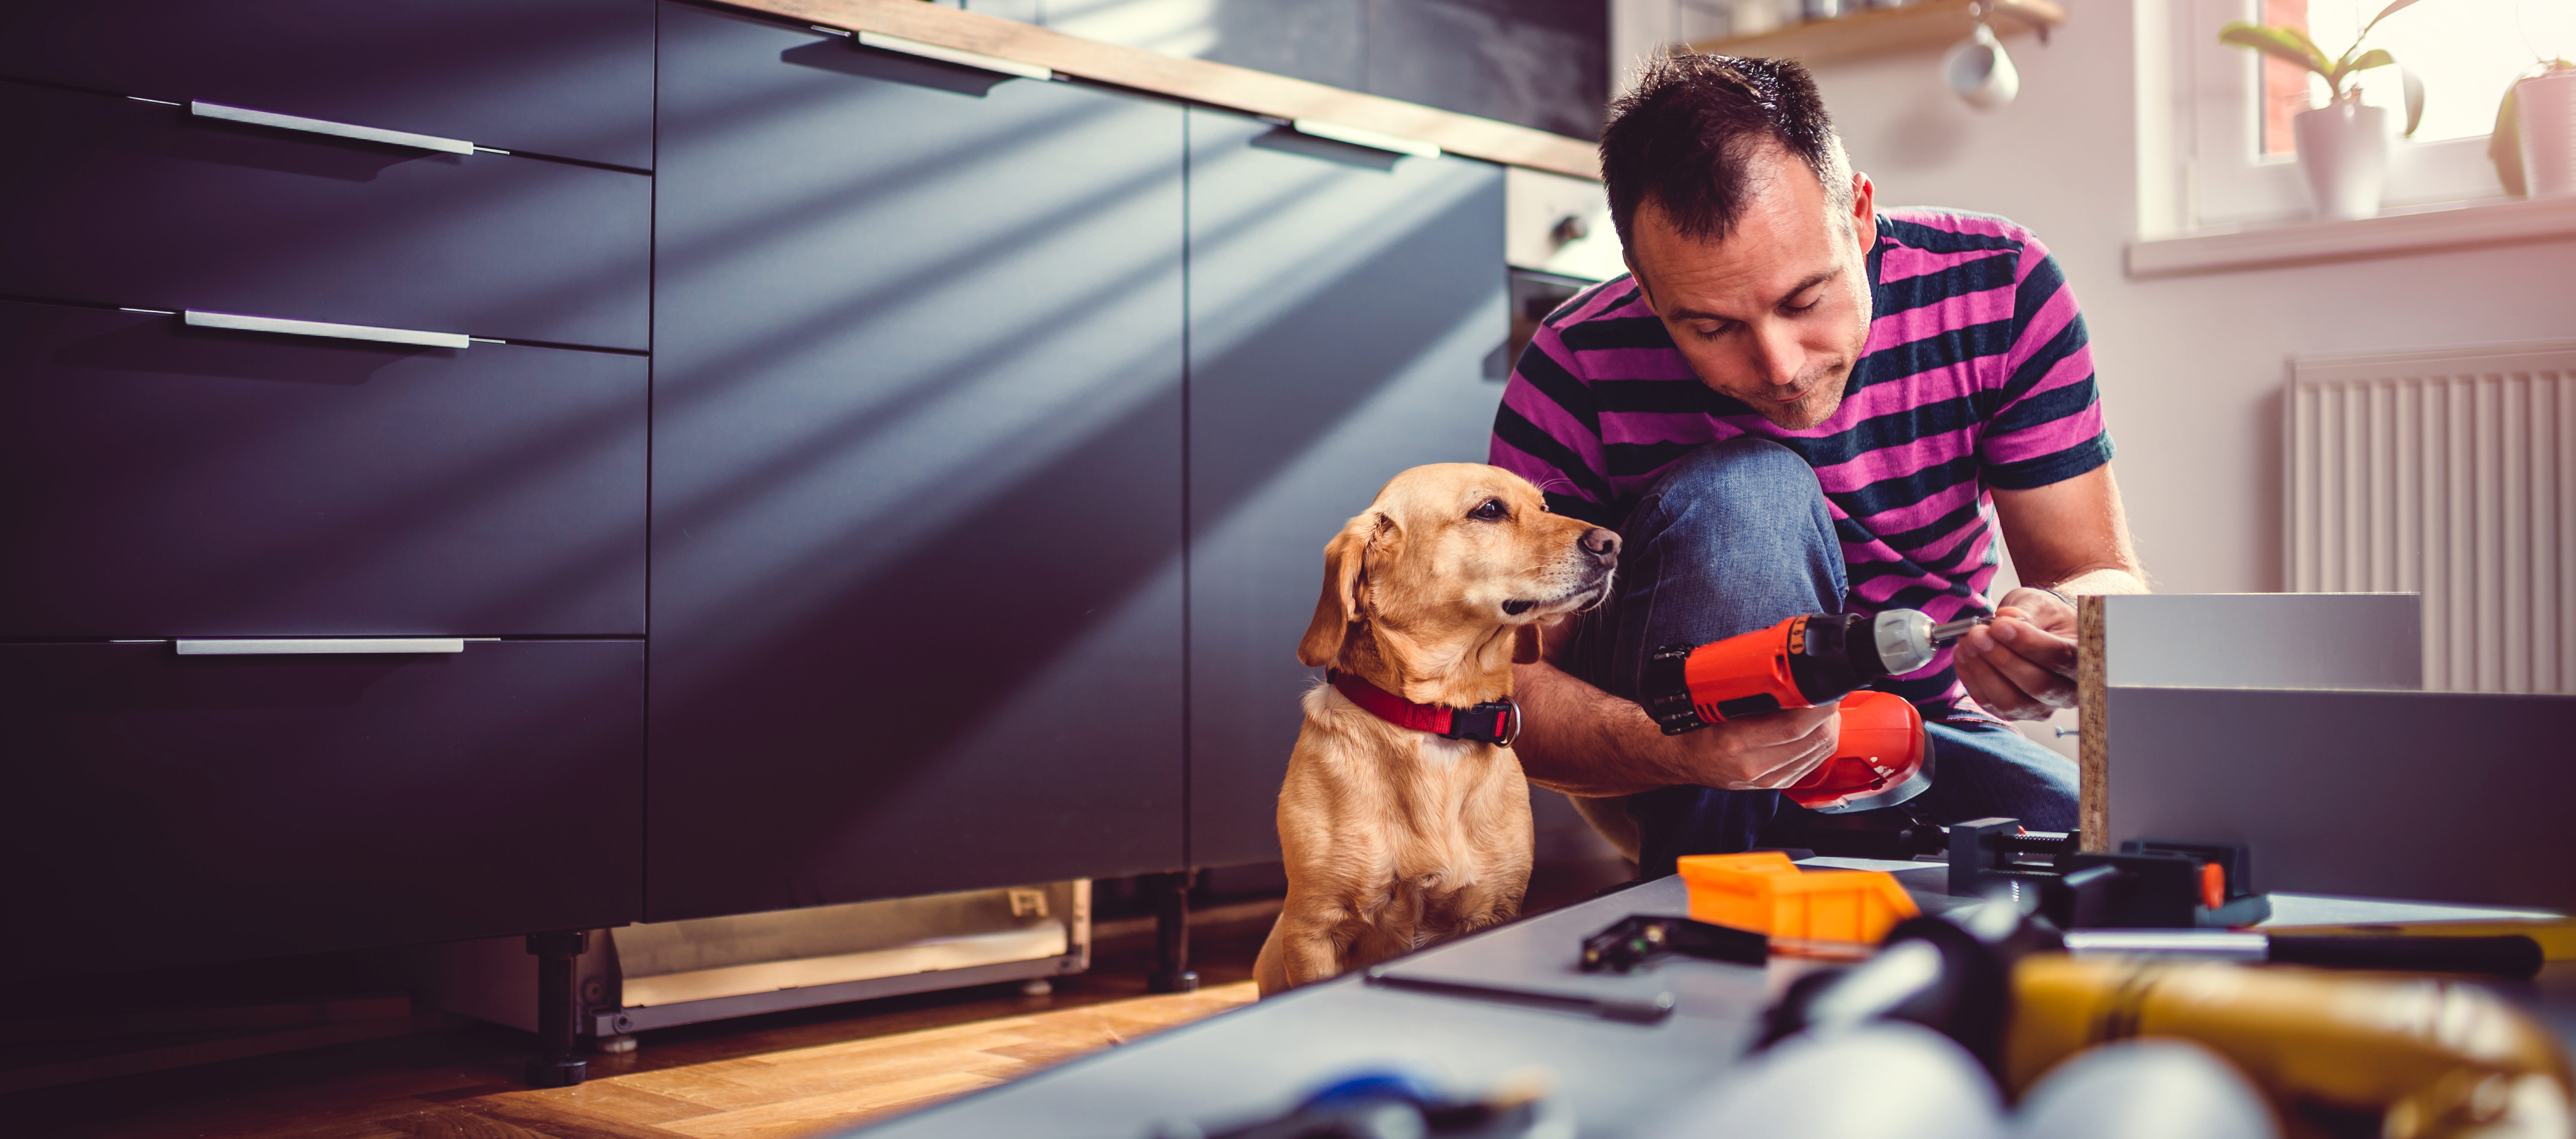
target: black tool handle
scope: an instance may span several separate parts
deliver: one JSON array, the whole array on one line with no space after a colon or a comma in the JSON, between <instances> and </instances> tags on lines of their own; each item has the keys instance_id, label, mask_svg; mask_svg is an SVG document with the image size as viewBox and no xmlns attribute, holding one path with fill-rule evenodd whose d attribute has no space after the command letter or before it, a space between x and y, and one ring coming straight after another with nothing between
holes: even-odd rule
<instances>
[{"instance_id":1,"label":"black tool handle","mask_svg":"<svg viewBox=\"0 0 2576 1139\"><path fill-rule=\"evenodd\" d=\"M1458 997L1533 1006L1594 1015L1609 1020L1643 1024L1659 1023L1673 1012L1674 1000L1670 992L1657 993L1651 1000L1639 1001L1406 976L1372 968L1365 976L1371 985Z\"/></svg>"},{"instance_id":2,"label":"black tool handle","mask_svg":"<svg viewBox=\"0 0 2576 1139\"><path fill-rule=\"evenodd\" d=\"M2405 935L2272 935L2269 939L2269 962L2354 969L2471 973L2528 980L2541 969L2545 956L2535 939L2522 935L2473 936Z\"/></svg>"}]
</instances>

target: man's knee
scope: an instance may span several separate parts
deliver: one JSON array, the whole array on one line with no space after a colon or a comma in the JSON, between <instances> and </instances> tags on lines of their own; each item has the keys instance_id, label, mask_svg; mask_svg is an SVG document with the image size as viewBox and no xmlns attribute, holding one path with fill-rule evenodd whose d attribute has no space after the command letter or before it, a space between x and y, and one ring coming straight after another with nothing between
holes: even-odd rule
<instances>
[{"instance_id":1,"label":"man's knee","mask_svg":"<svg viewBox=\"0 0 2576 1139\"><path fill-rule=\"evenodd\" d=\"M1679 524L1694 529L1733 528L1736 520L1783 528L1793 521L1824 520L1823 495L1814 470L1794 452L1777 442L1748 435L1702 446L1679 459L1661 475L1623 528L1623 536L1632 542L1644 540L1650 535L1627 531L1659 531Z\"/></svg>"}]
</instances>

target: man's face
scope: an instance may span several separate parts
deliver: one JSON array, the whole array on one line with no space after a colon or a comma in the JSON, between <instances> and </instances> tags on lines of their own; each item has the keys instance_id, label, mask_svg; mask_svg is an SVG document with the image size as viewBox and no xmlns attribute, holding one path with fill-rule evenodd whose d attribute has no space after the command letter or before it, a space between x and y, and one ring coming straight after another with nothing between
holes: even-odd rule
<instances>
[{"instance_id":1,"label":"man's face","mask_svg":"<svg viewBox=\"0 0 2576 1139\"><path fill-rule=\"evenodd\" d=\"M1750 180L1754 196L1732 232L1715 242L1684 237L1655 200L1642 202L1633 220L1629 264L1651 306L1700 380L1714 391L1736 398L1782 428L1803 429L1822 423L1837 410L1868 335L1873 310L1864 257L1876 238L1871 184L1857 174L1851 217L1833 217L1821 185L1802 161L1775 145L1756 153Z\"/></svg>"}]
</instances>

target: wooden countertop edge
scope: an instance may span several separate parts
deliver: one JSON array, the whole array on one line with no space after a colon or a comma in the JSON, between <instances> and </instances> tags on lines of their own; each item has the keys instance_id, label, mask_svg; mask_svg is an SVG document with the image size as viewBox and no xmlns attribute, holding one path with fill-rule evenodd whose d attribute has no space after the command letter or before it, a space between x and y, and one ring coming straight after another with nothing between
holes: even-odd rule
<instances>
[{"instance_id":1,"label":"wooden countertop edge","mask_svg":"<svg viewBox=\"0 0 2576 1139\"><path fill-rule=\"evenodd\" d=\"M833 28L876 32L1049 68L1062 74L1172 98L1285 119L1310 118L1431 143L1462 156L1588 179L1598 178L1597 155L1593 143L1529 128L1249 69L1091 41L1037 26L913 0L722 0L727 6Z\"/></svg>"}]
</instances>

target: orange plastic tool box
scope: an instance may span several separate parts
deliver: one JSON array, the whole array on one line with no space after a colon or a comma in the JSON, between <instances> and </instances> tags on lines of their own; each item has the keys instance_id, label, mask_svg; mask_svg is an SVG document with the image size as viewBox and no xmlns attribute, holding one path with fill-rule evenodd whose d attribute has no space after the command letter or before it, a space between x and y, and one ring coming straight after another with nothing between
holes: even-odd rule
<instances>
[{"instance_id":1,"label":"orange plastic tool box","mask_svg":"<svg viewBox=\"0 0 2576 1139\"><path fill-rule=\"evenodd\" d=\"M1678 868L1688 887L1690 916L1696 920L1764 933L1776 941L1877 944L1896 922L1919 915L1919 908L1891 875L1873 870L1801 870L1781 851L1689 856L1678 859Z\"/></svg>"}]
</instances>

